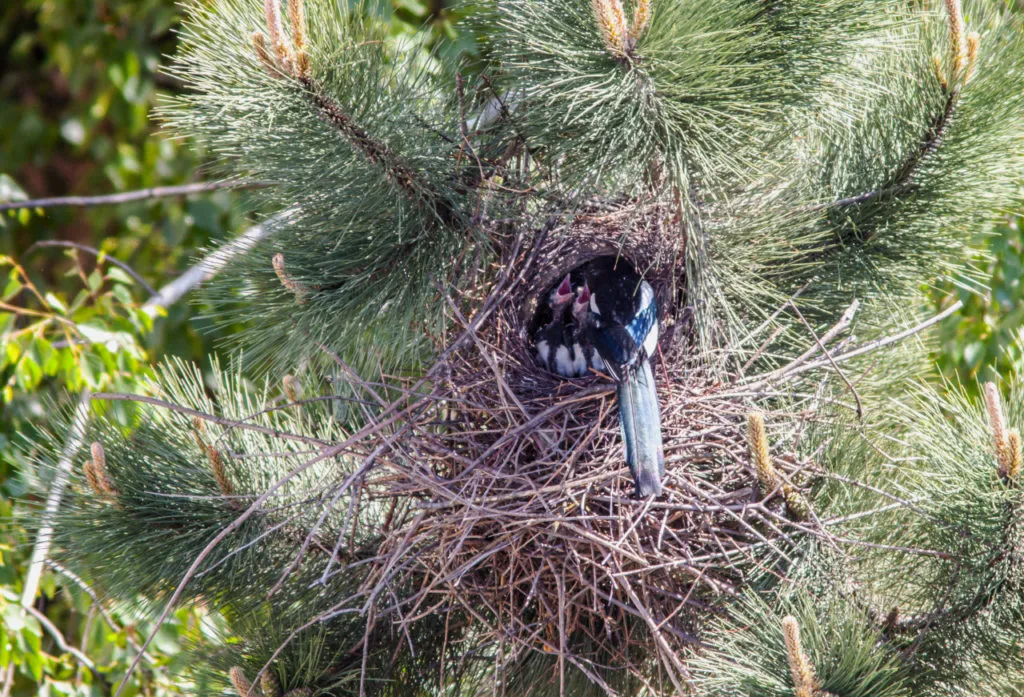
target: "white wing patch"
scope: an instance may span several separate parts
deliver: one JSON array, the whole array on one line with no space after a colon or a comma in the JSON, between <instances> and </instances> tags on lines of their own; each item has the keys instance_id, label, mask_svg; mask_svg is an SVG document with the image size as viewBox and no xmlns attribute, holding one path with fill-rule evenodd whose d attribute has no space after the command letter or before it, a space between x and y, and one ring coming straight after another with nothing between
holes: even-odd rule
<instances>
[{"instance_id":1,"label":"white wing patch","mask_svg":"<svg viewBox=\"0 0 1024 697\"><path fill-rule=\"evenodd\" d=\"M654 355L657 349L658 337L659 334L657 321L656 320L643 343L643 348L646 356L650 357Z\"/></svg>"},{"instance_id":2,"label":"white wing patch","mask_svg":"<svg viewBox=\"0 0 1024 697\"><path fill-rule=\"evenodd\" d=\"M644 309L652 303L654 299L653 289L647 281L642 281L641 284L640 291L641 295L640 310Z\"/></svg>"},{"instance_id":3,"label":"white wing patch","mask_svg":"<svg viewBox=\"0 0 1024 697\"><path fill-rule=\"evenodd\" d=\"M659 335L657 318L643 342L643 347L645 354L649 357L653 356L657 348L658 337ZM647 281L642 281L640 289L641 297L640 310L647 308L654 300L654 294L653 289Z\"/></svg>"}]
</instances>

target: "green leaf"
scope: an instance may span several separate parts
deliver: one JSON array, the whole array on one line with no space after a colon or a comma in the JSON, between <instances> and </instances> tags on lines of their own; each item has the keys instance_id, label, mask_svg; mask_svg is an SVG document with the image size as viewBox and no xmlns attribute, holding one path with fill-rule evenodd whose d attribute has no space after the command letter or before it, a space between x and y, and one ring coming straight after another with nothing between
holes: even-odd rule
<instances>
[{"instance_id":1,"label":"green leaf","mask_svg":"<svg viewBox=\"0 0 1024 697\"><path fill-rule=\"evenodd\" d=\"M7 202L14 202L28 200L28 196L20 186L9 175L0 173L0 201Z\"/></svg>"},{"instance_id":2,"label":"green leaf","mask_svg":"<svg viewBox=\"0 0 1024 697\"><path fill-rule=\"evenodd\" d=\"M126 285L134 285L135 283L134 279L121 269L115 266L112 266L107 269L106 274L107 279L118 283L122 283Z\"/></svg>"},{"instance_id":3,"label":"green leaf","mask_svg":"<svg viewBox=\"0 0 1024 697\"><path fill-rule=\"evenodd\" d=\"M24 390L30 390L36 387L41 381L43 376L43 372L40 366L32 356L27 353L22 356L17 365L15 373L17 384Z\"/></svg>"},{"instance_id":4,"label":"green leaf","mask_svg":"<svg viewBox=\"0 0 1024 697\"><path fill-rule=\"evenodd\" d=\"M9 603L4 606L1 618L3 622L3 628L12 633L20 632L25 626L25 611L18 605L14 603Z\"/></svg>"},{"instance_id":5,"label":"green leaf","mask_svg":"<svg viewBox=\"0 0 1024 697\"><path fill-rule=\"evenodd\" d=\"M134 304L134 300L130 292L126 286L118 284L113 287L113 294L125 307L132 307Z\"/></svg>"},{"instance_id":6,"label":"green leaf","mask_svg":"<svg viewBox=\"0 0 1024 697\"><path fill-rule=\"evenodd\" d=\"M67 314L67 307L56 295L51 292L45 292L44 299L46 303L50 308L54 309L63 314Z\"/></svg>"},{"instance_id":7,"label":"green leaf","mask_svg":"<svg viewBox=\"0 0 1024 697\"><path fill-rule=\"evenodd\" d=\"M20 291L24 287L16 270L11 270L9 277L8 282L3 291L3 300L8 300Z\"/></svg>"},{"instance_id":8,"label":"green leaf","mask_svg":"<svg viewBox=\"0 0 1024 697\"><path fill-rule=\"evenodd\" d=\"M53 348L52 344L44 338L40 337L35 340L34 345L39 357L40 365L44 374L50 376L55 375L58 371L60 366L60 362L57 350Z\"/></svg>"},{"instance_id":9,"label":"green leaf","mask_svg":"<svg viewBox=\"0 0 1024 697\"><path fill-rule=\"evenodd\" d=\"M38 648L35 651L26 653L24 664L28 669L30 677L37 683L41 681L43 676L43 659Z\"/></svg>"},{"instance_id":10,"label":"green leaf","mask_svg":"<svg viewBox=\"0 0 1024 697\"><path fill-rule=\"evenodd\" d=\"M88 284L89 290L96 292L103 285L103 277L98 270L94 269L88 277Z\"/></svg>"}]
</instances>

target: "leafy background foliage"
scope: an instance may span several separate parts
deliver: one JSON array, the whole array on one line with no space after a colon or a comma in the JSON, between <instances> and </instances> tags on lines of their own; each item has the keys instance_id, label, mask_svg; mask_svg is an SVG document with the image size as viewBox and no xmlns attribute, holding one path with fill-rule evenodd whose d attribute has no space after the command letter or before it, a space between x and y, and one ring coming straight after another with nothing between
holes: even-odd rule
<instances>
[{"instance_id":1,"label":"leafy background foliage","mask_svg":"<svg viewBox=\"0 0 1024 697\"><path fill-rule=\"evenodd\" d=\"M104 694L107 690L66 651L62 651L34 617L24 617L18 603L33 539L25 513L13 500L42 488L29 446L59 411L68 409L81 389L120 391L141 390L159 357L170 355L201 362L239 327L205 319L205 306L184 299L153 319L141 309L151 293L108 259L125 261L153 289L172 281L212 242L229 238L248 227L246 195L224 191L183 199L162 199L94 208L48 208L0 214L0 528L0 672L15 663L14 695ZM177 49L181 12L175 0L17 0L0 6L0 202L42 197L103 194L212 179L210 156L194 143L166 138L153 114L157 105L182 90L178 80L163 71ZM132 643L152 629L143 607L119 611L109 627L87 594L63 576L46 571L37 605L73 647L79 647L115 685L137 652ZM430 61L431 52L465 52L473 50L473 38L454 32L459 15L439 0L381 0L372 9L372 18L391 27L389 37ZM151 658L125 694L179 694L184 686L173 679L185 635L218 633L217 619L195 608L177 611L149 652ZM94 248L102 254L33 245L40 240L63 240ZM129 423L131 410L118 404L120 422Z\"/></svg>"},{"instance_id":2,"label":"leafy background foliage","mask_svg":"<svg viewBox=\"0 0 1024 697\"><path fill-rule=\"evenodd\" d=\"M146 284L157 288L181 273L202 249L247 227L245 194L220 192L187 199L161 199L113 207L36 209L0 218L0 516L5 521L0 536L0 668L16 665L15 694L101 694L104 688L67 652L60 649L35 617L24 618L17 605L32 538L12 500L39 488L31 450L24 446L57 410L74 401L67 394L84 388L126 392L141 388L157 359L168 354L202 362L219 342L230 337L239 327L210 321L203 305L182 301L154 320L140 309L149 294L143 285L108 260L115 257L137 270ZM177 79L162 71L178 44L179 9L172 0L17 0L0 7L0 202L43 196L90 195L203 180L211 175L211 157L194 143L165 138L152 115L157 102L182 90ZM966 309L942 324L938 371L974 390L977 381L1024 368L1021 327L1024 321L1024 218L1011 215L984 241L985 253L973 261L992 284L987 295L965 288L938 288L932 301L940 307L959 297ZM63 577L47 572L37 608L115 683L134 655L133 639L149 632L144 609L121 609L108 626L87 593ZM456 21L473 8L454 10L446 0L378 0L370 19L389 24L389 39L413 51L429 67L433 55L455 52L472 56L478 49L471 32L456 30ZM186 635L218 633L218 619L199 608L178 610L149 652L154 660L136 678L128 694L176 694L185 687L172 678ZM95 248L101 254L32 245L41 240L64 240ZM121 405L120 421L128 423L132 414Z\"/></svg>"}]
</instances>

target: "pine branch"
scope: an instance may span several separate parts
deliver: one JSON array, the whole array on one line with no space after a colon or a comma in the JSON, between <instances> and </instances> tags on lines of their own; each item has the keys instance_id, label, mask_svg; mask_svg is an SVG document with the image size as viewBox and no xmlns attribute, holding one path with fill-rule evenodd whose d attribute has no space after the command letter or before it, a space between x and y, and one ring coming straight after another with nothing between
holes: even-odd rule
<instances>
[{"instance_id":1,"label":"pine branch","mask_svg":"<svg viewBox=\"0 0 1024 697\"><path fill-rule=\"evenodd\" d=\"M289 10L291 37L286 36L282 25L278 0L265 0L264 15L273 55L267 49L263 34L257 31L252 35L253 47L260 61L271 75L281 80L295 79L302 89L303 97L314 107L319 118L334 127L367 162L380 168L391 183L399 188L409 200L423 207L445 225L454 221L454 207L438 191L421 177L386 144L376 140L345 111L310 75L310 61L306 44L307 33L304 0L289 0Z\"/></svg>"},{"instance_id":2,"label":"pine branch","mask_svg":"<svg viewBox=\"0 0 1024 697\"><path fill-rule=\"evenodd\" d=\"M304 95L316 109L319 117L336 128L367 161L381 168L388 179L400 189L412 201L422 204L442 222L448 223L453 220L454 213L450 203L446 201L431 187L427 184L385 144L376 141L332 100L309 77L299 77L299 81L304 90Z\"/></svg>"},{"instance_id":3,"label":"pine branch","mask_svg":"<svg viewBox=\"0 0 1024 697\"><path fill-rule=\"evenodd\" d=\"M919 145L895 171L887 183L878 189L838 200L809 207L805 210L814 211L830 208L841 208L869 202L879 198L897 196L912 189L914 185L914 176L926 158L938 150L954 118L963 87L972 76L977 59L979 39L975 32L968 37L964 32L964 23L960 0L946 0L949 25L949 36L951 48L951 71L948 77L942 75L940 63L936 57L936 75L939 80L942 91L946 96L942 110L933 117Z\"/></svg>"},{"instance_id":4,"label":"pine branch","mask_svg":"<svg viewBox=\"0 0 1024 697\"><path fill-rule=\"evenodd\" d=\"M802 209L805 212L814 212L823 210L843 208L870 202L877 199L895 197L912 189L914 185L913 177L924 160L939 148L953 118L960 90L948 91L943 110L933 118L917 150L913 151L897 169L887 182L877 189L837 200L808 206Z\"/></svg>"}]
</instances>

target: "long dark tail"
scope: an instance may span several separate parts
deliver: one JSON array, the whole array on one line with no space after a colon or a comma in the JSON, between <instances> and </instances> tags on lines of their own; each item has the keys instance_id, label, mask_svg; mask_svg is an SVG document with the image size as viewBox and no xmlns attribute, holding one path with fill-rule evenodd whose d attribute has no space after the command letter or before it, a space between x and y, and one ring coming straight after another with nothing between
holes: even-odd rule
<instances>
[{"instance_id":1,"label":"long dark tail","mask_svg":"<svg viewBox=\"0 0 1024 697\"><path fill-rule=\"evenodd\" d=\"M655 388L653 373L648 361L644 360L640 366L619 383L617 393L620 412L620 424L626 451L626 459L635 480L637 497L644 498L661 493L664 470L664 459L660 421L660 409Z\"/></svg>"}]
</instances>

